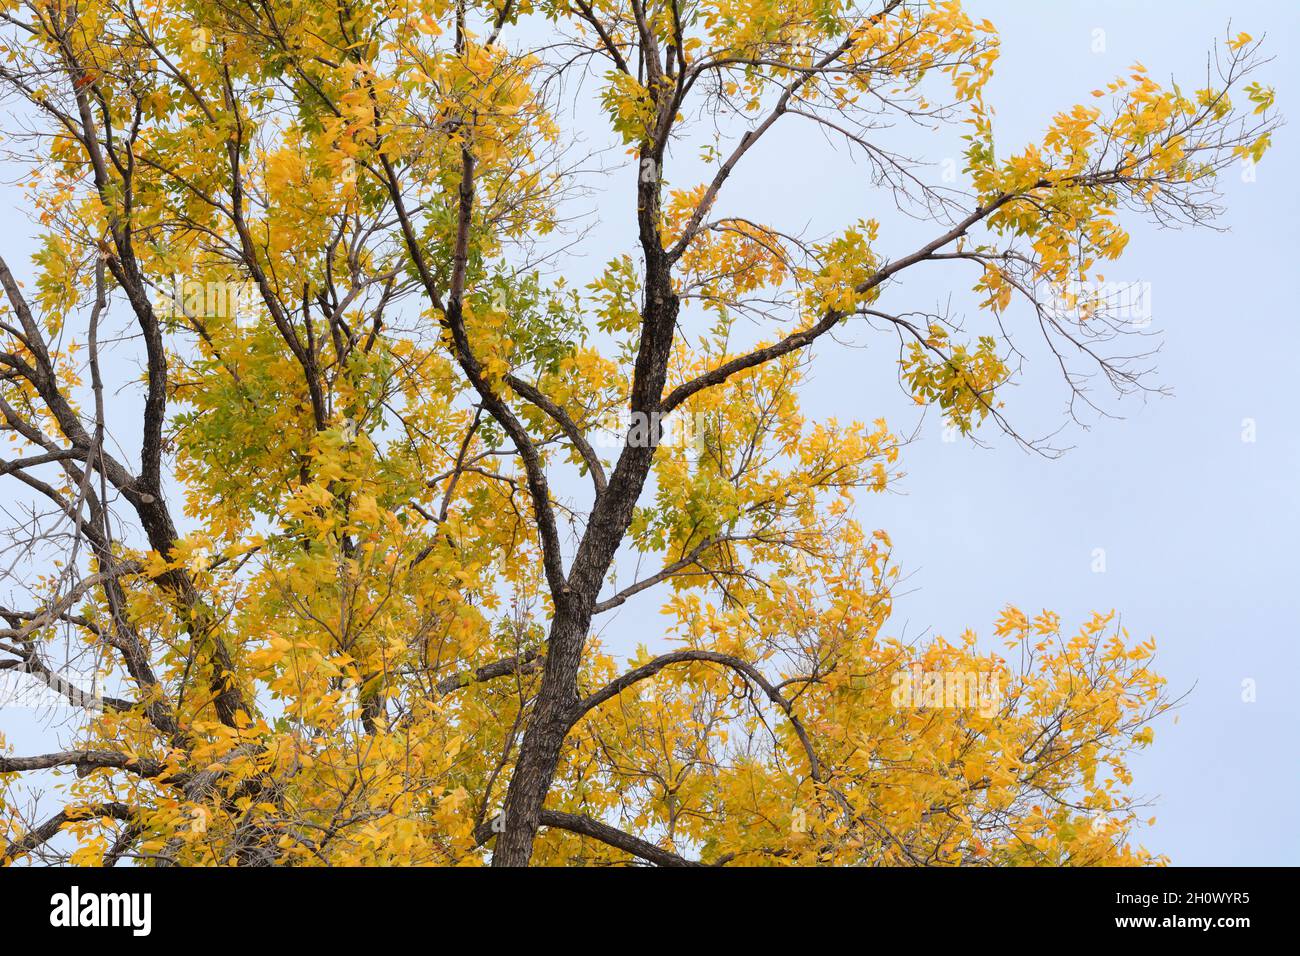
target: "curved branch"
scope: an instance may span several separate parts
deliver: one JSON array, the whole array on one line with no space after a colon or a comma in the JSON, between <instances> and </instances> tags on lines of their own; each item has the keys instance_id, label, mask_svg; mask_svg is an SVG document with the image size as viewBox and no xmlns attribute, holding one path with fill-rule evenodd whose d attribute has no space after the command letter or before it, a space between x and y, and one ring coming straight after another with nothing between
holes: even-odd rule
<instances>
[{"instance_id":1,"label":"curved branch","mask_svg":"<svg viewBox=\"0 0 1300 956\"><path fill-rule=\"evenodd\" d=\"M598 496L604 493L607 486L607 481L603 466L594 450L571 417L556 403L534 386L512 374L507 374L504 379L517 393L540 409L555 421L580 453L590 472Z\"/></svg>"},{"instance_id":2,"label":"curved branch","mask_svg":"<svg viewBox=\"0 0 1300 956\"><path fill-rule=\"evenodd\" d=\"M788 111L790 101L806 85L839 59L852 48L859 37L851 30L841 43L815 63L804 66L791 65L787 67L798 75L786 85L772 110L757 127L746 132L728 158L722 163L684 228L680 237L667 254L670 261L676 261L699 232L703 220L713 206L727 178L751 147ZM900 5L901 0L890 0L883 9L866 21L862 27L868 27L880 21ZM714 68L720 64L705 61L691 70L687 85L692 85L703 69Z\"/></svg>"},{"instance_id":3,"label":"curved branch","mask_svg":"<svg viewBox=\"0 0 1300 956\"><path fill-rule=\"evenodd\" d=\"M541 809L539 816L539 825L564 830L595 839L655 865L666 867L701 867L711 865L698 861L690 860L590 817L554 810ZM495 815L475 828L475 836L478 846L483 846L497 834L499 815ZM721 865L732 857L728 855L715 865Z\"/></svg>"},{"instance_id":4,"label":"curved branch","mask_svg":"<svg viewBox=\"0 0 1300 956\"><path fill-rule=\"evenodd\" d=\"M666 414L699 391L722 383L741 371L763 364L808 345L835 327L846 313L829 308L820 320L811 327L791 334L777 342L726 362L676 387L661 403L661 411ZM926 261L941 248L957 240L973 226L1017 196L1005 194L985 205L981 205L945 233L908 255L888 263L854 288L856 295L863 295L882 284L897 273L919 262Z\"/></svg>"},{"instance_id":5,"label":"curved branch","mask_svg":"<svg viewBox=\"0 0 1300 956\"><path fill-rule=\"evenodd\" d=\"M821 766L807 732L788 699L752 664L732 655L699 649L687 649L662 655L622 675L576 704L571 712L571 727L587 713L637 683L650 677L671 664L694 662L708 662L720 664L732 669L759 687L769 699L785 714L801 743L808 759L813 780L818 783L825 783Z\"/></svg>"},{"instance_id":6,"label":"curved branch","mask_svg":"<svg viewBox=\"0 0 1300 956\"><path fill-rule=\"evenodd\" d=\"M542 826L565 830L592 838L658 866L669 867L700 867L709 865L698 861L692 861L590 817L558 811L543 809L540 813L540 822Z\"/></svg>"}]
</instances>

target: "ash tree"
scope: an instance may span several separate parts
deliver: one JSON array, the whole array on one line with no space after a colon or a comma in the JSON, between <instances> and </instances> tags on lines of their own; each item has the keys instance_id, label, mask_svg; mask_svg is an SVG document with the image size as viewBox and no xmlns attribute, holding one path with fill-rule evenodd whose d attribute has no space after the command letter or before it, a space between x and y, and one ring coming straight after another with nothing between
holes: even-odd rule
<instances>
[{"instance_id":1,"label":"ash tree","mask_svg":"<svg viewBox=\"0 0 1300 956\"><path fill-rule=\"evenodd\" d=\"M880 419L814 421L799 410L812 347L851 324L898 351L898 382L960 433L1016 428L999 399L1032 341L1076 399L1098 380L1122 392L1146 387L1139 333L1097 290L1135 218L1198 226L1217 213L1217 177L1263 155L1274 123L1272 91L1253 79L1261 44L1241 33L1212 48L1204 75L1175 86L1136 66L1055 116L1037 143L998 143L986 89L1000 50L995 26L948 2L769 0L0 0L6 160L19 171L36 252L28 269L0 262L0 477L7 486L0 669L61 697L76 718L47 727L48 748L0 748L0 857L5 862L166 865L479 864L1086 864L1147 862L1127 760L1170 704L1149 643L1131 640L1111 614L1072 624L1007 607L989 641L891 638L887 623L898 573L887 532L861 526L853 504L897 479L901 442ZM847 150L879 203L901 205L930 226L929 240L909 244L862 208L816 237L772 217L728 180L775 155L760 148L778 127L798 134L801 151ZM903 125L951 128L964 144L955 183L897 146ZM979 301L964 321L909 300L900 280L917 272ZM619 610L659 610L656 646L618 657L596 635L619 633ZM773 165L790 189L831 189ZM603 265L574 282L574 252ZM595 241L593 209L620 238Z\"/></svg>"}]
</instances>

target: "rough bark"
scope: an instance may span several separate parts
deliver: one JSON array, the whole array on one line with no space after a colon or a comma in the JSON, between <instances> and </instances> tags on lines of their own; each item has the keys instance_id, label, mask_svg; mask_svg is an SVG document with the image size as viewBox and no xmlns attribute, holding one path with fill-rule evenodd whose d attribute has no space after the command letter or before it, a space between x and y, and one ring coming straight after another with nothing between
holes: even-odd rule
<instances>
[{"instance_id":1,"label":"rough bark","mask_svg":"<svg viewBox=\"0 0 1300 956\"><path fill-rule=\"evenodd\" d=\"M670 264L660 245L657 229L643 226L643 244L646 256L647 276L641 339L634 374L631 405L633 412L645 414L651 423L648 442L624 447L604 493L598 496L562 592L556 596L556 613L550 631L542 683L507 793L502 830L493 851L493 866L526 866L530 860L543 806L558 765L565 737L580 715L578 682L582 653L601 586L627 530L648 475L661 434L658 417L679 305L669 277ZM657 222L658 183L641 184L643 219Z\"/></svg>"}]
</instances>

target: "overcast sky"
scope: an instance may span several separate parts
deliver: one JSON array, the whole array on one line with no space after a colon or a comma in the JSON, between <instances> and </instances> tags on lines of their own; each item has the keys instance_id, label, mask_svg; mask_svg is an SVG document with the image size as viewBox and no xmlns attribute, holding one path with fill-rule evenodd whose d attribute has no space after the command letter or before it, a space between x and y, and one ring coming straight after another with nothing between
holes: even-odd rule
<instances>
[{"instance_id":1,"label":"overcast sky","mask_svg":"<svg viewBox=\"0 0 1300 956\"><path fill-rule=\"evenodd\" d=\"M888 529L908 583L887 633L911 638L926 631L954 638L969 627L988 637L1004 604L1057 611L1069 629L1082 624L1093 610L1117 610L1134 640L1158 639L1157 665L1174 696L1191 691L1177 717L1157 724L1155 746L1134 759L1135 791L1155 798L1156 825L1141 832L1140 843L1182 865L1300 863L1300 825L1291 811L1300 801L1300 565L1300 429L1295 414L1300 333L1295 304L1300 153L1294 125L1282 128L1251 183L1231 174L1223 181L1226 232L1160 230L1127 216L1132 240L1122 260L1106 269L1107 279L1148 289L1153 331L1161 332L1155 380L1173 395L1116 401L1098 384L1092 396L1119 420L1088 418L1055 438L1073 449L1054 461L1027 453L992 430L980 431L989 448L945 441L939 419L931 414L903 454L900 494L861 497L857 515L865 526ZM1095 102L1089 94L1140 60L1159 82L1175 77L1186 90L1203 85L1208 50L1229 30L1267 37L1274 60L1260 76L1276 88L1283 115L1299 116L1296 58L1300 4L1208 2L1153 3L967 0L968 11L994 20L1002 37L1002 54L986 99L996 110L996 145L1002 155L1038 139L1056 111ZM773 129L729 180L721 211L760 210L766 223L823 236L863 216L882 221L878 251L892 257L910 251L937 231L898 215L843 153L827 150L820 136L794 124ZM883 415L897 433L917 428L917 412L896 382L897 339L863 330L818 343L804 406L817 415L869 421ZM1026 435L1044 435L1066 422L1065 391L1049 357L1034 364L1008 400L1008 417ZM896 311L961 305L972 276L936 267L912 273L886 296ZM657 597L647 593L601 623L603 641L627 649L658 634ZM898 129L881 141L940 163L961 148L955 135ZM1031 316L1017 304L1007 325L1026 334ZM634 251L630 235L602 229L619 251ZM1244 680L1255 681L1255 703L1242 701ZM1096 549L1105 549L1105 573L1093 572ZM1245 419L1254 420L1255 442L1242 441ZM968 310L972 334L988 318ZM1034 360L1032 335L1021 335Z\"/></svg>"},{"instance_id":2,"label":"overcast sky","mask_svg":"<svg viewBox=\"0 0 1300 956\"><path fill-rule=\"evenodd\" d=\"M1281 130L1254 181L1225 180L1227 234L1132 228L1133 240L1113 274L1119 280L1149 282L1154 323L1165 332L1158 373L1174 397L1119 405L1123 419L1070 435L1074 449L1056 462L1034 458L999 440L991 452L943 442L933 427L906 453L908 497L883 503L879 522L892 531L902 564L916 569L914 594L900 604L899 618L952 635L967 625L987 629L1002 601L1054 609L1076 624L1092 609L1117 609L1136 638L1157 637L1160 664L1173 693L1192 690L1178 720L1157 727L1156 745L1135 763L1137 790L1159 796L1156 824L1142 842L1180 864L1296 864L1300 858L1300 718L1300 518L1300 426L1295 415L1300 329L1296 320L1298 119L1296 54L1300 4L1282 3L970 3L1000 25L1004 52L989 99L997 105L1002 148L1038 133L1055 110L1088 99L1088 92L1138 59L1159 79L1172 74L1190 86L1203 72L1207 47L1228 27L1267 36L1276 59L1265 71L1293 125ZM1092 554L1105 547L1106 573L1092 573ZM1256 681L1256 702L1244 703L1242 681ZM1095 29L1105 30L1106 53L1092 52ZM1255 423L1255 442L1242 441L1245 418Z\"/></svg>"},{"instance_id":3,"label":"overcast sky","mask_svg":"<svg viewBox=\"0 0 1300 956\"><path fill-rule=\"evenodd\" d=\"M901 493L862 499L859 520L891 532L897 561L910 575L888 633L957 635L970 626L987 635L1004 604L1057 611L1071 628L1095 609L1117 609L1135 639L1158 638L1158 663L1174 696L1190 690L1176 724L1168 717L1157 726L1156 745L1135 761L1136 791L1159 798L1141 843L1181 864L1276 864L1300 862L1300 697L1292 683L1300 674L1300 484L1300 445L1295 382L1300 345L1295 306L1300 151L1293 126L1282 129L1253 182L1225 180L1226 232L1160 231L1128 218L1132 241L1113 278L1148 285L1155 327L1163 331L1157 378L1173 396L1105 403L1120 418L1069 429L1057 441L1074 447L1056 461L1029 454L993 432L981 433L990 447L948 442L933 415L904 453ZM1194 89L1203 77L1206 51L1229 28L1267 36L1276 60L1264 70L1285 115L1300 116L1295 52L1300 6L1292 2L1119 2L968 0L967 8L999 25L1003 52L987 100L996 107L999 152L1036 139L1055 111L1090 100L1089 93L1140 59L1158 80L1173 75ZM727 184L738 208L763 211L768 222L824 235L864 216L882 221L880 252L898 256L933 233L897 215L846 156L794 127L763 142ZM869 420L884 415L898 432L918 427L917 412L896 384L895 340L862 329L819 344L804 404L814 414ZM1066 419L1061 381L1039 368L1007 403L1011 420L1030 434L1051 430ZM618 650L656 638L655 597L635 598L603 624L603 640ZM911 278L888 294L895 308L932 309L971 283L938 268ZM32 250L19 190L0 184L0 250L17 270ZM0 730L21 754L48 743L29 711L0 710ZM904 130L894 142L937 161L957 153L953 136ZM636 248L624 221L612 216L595 232L598 260ZM1255 702L1242 700L1246 680L1255 681ZM1105 572L1094 571L1097 549L1105 549ZM1253 421L1255 441L1242 441L1246 419Z\"/></svg>"},{"instance_id":4,"label":"overcast sky","mask_svg":"<svg viewBox=\"0 0 1300 956\"><path fill-rule=\"evenodd\" d=\"M1002 56L987 100L997 107L999 150L1032 140L1057 110L1089 99L1088 92L1140 59L1159 80L1172 74L1189 87L1204 73L1205 52L1227 27L1267 36L1275 60L1264 71L1292 125L1281 130L1253 182L1225 180L1227 234L1150 229L1127 219L1134 237L1122 261L1107 270L1117 280L1149 283L1154 326L1164 331L1157 375L1174 396L1108 406L1124 418L1060 436L1073 450L1057 461L1042 460L994 437L989 451L943 442L940 425L931 420L904 454L906 496L867 501L863 520L890 530L900 564L914 572L893 624L955 636L968 625L987 633L1003 602L1055 610L1075 625L1093 609L1117 609L1135 638L1157 637L1159 666L1174 694L1191 690L1177 722L1158 725L1155 746L1135 762L1136 790L1159 797L1144 845L1180 864L1296 864L1300 852L1300 693L1300 429L1296 417L1300 334L1296 304L1298 241L1297 49L1300 3L972 2L967 7L994 20L1003 37ZM827 410L848 402L901 423L909 411L897 388L886 387L886 360L827 345L810 393L823 398ZM1031 376L1008 410L1036 423L1061 412L1062 393L1053 379ZM824 192L818 207L841 217L853 193L838 187ZM935 288L916 283L917 308L932 307L947 291L934 274ZM1095 548L1105 548L1106 573L1092 572ZM1256 681L1256 702L1241 700L1245 679ZM1243 442L1243 419L1254 419L1256 441ZM1105 53L1093 52L1096 29L1105 30Z\"/></svg>"}]
</instances>

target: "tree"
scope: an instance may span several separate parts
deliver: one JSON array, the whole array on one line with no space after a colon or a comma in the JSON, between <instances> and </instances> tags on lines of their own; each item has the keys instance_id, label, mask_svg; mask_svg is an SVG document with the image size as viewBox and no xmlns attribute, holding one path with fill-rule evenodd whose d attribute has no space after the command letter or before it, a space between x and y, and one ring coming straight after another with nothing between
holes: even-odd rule
<instances>
[{"instance_id":1,"label":"tree","mask_svg":"<svg viewBox=\"0 0 1300 956\"><path fill-rule=\"evenodd\" d=\"M1097 615L1072 634L1055 616L1008 609L995 628L1006 656L962 638L910 644L884 636L896 574L889 537L853 520L853 495L883 490L896 475L900 442L882 423L807 422L797 400L811 345L852 321L898 337L901 383L965 435L986 422L1015 434L997 397L1017 368L1014 315L1029 313L1077 398L1092 373L1121 391L1144 387L1143 361L1117 353L1134 330L1098 293L1099 268L1125 249L1121 213L1196 225L1215 215L1217 174L1265 152L1273 126L1272 91L1252 80L1260 44L1242 33L1213 52L1202 89L1160 85L1141 65L1054 119L1040 143L1001 153L983 92L998 55L997 33L952 2L726 4L717 0L284 0L4 0L3 83L20 123L7 146L24 164L39 244L28 288L2 263L0 415L13 449L0 471L30 502L9 530L22 588L0 631L1 666L42 680L88 714L74 742L34 756L0 756L3 859L62 859L60 831L75 836L74 862L189 864L477 863L1130 863L1151 859L1132 842L1139 809L1125 761L1171 704L1150 664L1155 644L1131 642L1112 615ZM868 218L816 240L765 223L726 183L775 125L800 125L854 150L884 194L925 212L934 238L906 249ZM965 124L964 185L944 188L887 146L890 123ZM575 211L592 188L636 233L588 285L563 279L566 246L584 239ZM968 340L953 320L890 303L902 272L940 268L981 297L982 332ZM660 589L668 651L639 650L624 670L593 633L601 616L653 587ZM581 155L577 130L590 100L625 153ZM66 806L50 818L29 813L24 780L53 770ZM654 568L626 584L613 574L620 554ZM692 164L703 148L704 181L672 187Z\"/></svg>"}]
</instances>

